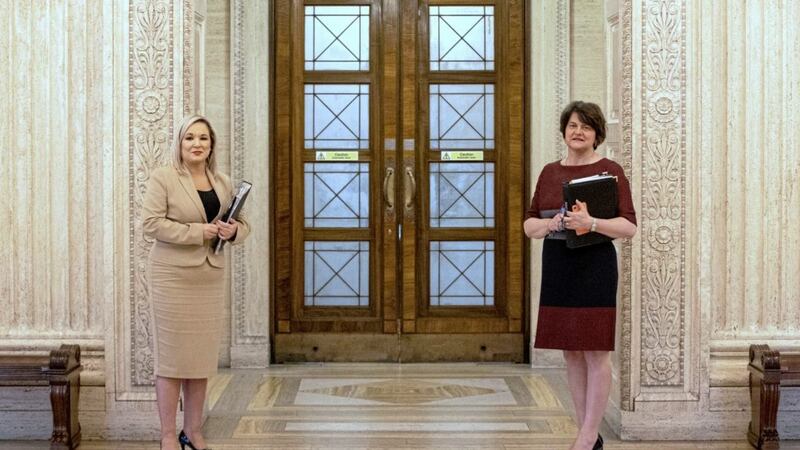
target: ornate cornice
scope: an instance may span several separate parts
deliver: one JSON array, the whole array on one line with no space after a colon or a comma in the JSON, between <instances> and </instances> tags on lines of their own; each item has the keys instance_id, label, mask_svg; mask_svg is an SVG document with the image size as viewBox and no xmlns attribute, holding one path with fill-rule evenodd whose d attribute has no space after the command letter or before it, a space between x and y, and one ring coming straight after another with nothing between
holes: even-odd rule
<instances>
[{"instance_id":1,"label":"ornate cornice","mask_svg":"<svg viewBox=\"0 0 800 450\"><path fill-rule=\"evenodd\" d=\"M686 112L685 106L686 64L686 47L685 0L647 0L642 4L641 93L642 152L641 227L641 368L641 386L679 386L683 384L685 289L685 232L684 228L685 186Z\"/></svg>"}]
</instances>

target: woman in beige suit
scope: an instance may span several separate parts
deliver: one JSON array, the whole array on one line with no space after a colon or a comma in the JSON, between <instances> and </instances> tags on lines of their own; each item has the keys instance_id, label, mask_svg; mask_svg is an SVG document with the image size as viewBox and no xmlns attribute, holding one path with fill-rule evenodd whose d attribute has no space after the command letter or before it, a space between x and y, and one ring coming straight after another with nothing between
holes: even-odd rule
<instances>
[{"instance_id":1,"label":"woman in beige suit","mask_svg":"<svg viewBox=\"0 0 800 450\"><path fill-rule=\"evenodd\" d=\"M186 118L176 133L173 148L174 156L172 164L153 171L148 182L143 207L143 226L145 235L155 240L149 256L149 276L152 310L157 403L161 424L161 448L170 450L179 448L202 449L206 446L201 430L207 379L216 373L222 327L224 288L224 254L214 254L211 244L218 237L239 245L249 233L249 226L243 218L225 223L218 220L231 200L233 189L229 178L217 171L215 157L215 133L208 120L200 115ZM184 393L184 429L176 439L176 410L181 387Z\"/></svg>"}]
</instances>

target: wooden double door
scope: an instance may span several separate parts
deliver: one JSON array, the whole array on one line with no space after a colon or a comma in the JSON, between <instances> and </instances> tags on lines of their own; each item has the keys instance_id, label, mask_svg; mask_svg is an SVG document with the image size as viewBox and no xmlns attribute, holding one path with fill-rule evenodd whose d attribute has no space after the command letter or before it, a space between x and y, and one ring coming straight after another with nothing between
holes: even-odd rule
<instances>
[{"instance_id":1,"label":"wooden double door","mask_svg":"<svg viewBox=\"0 0 800 450\"><path fill-rule=\"evenodd\" d=\"M274 7L273 152L274 245L273 360L278 361L523 361L527 331L522 220L525 204L525 9L523 0L325 0L276 0Z\"/></svg>"}]
</instances>

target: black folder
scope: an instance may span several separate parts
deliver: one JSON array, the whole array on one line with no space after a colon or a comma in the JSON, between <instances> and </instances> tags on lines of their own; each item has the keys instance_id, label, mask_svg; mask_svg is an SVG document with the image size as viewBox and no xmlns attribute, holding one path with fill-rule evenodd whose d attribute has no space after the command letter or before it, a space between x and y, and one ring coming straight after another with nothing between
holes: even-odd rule
<instances>
[{"instance_id":1,"label":"black folder","mask_svg":"<svg viewBox=\"0 0 800 450\"><path fill-rule=\"evenodd\" d=\"M604 172L600 174L572 180L563 184L563 197L568 209L572 210L576 200L586 203L589 216L600 219L610 219L618 216L618 200L617 177ZM610 237L596 232L588 232L584 234L577 234L575 230L566 230L566 244L568 248L576 248L614 240Z\"/></svg>"},{"instance_id":2,"label":"black folder","mask_svg":"<svg viewBox=\"0 0 800 450\"><path fill-rule=\"evenodd\" d=\"M252 186L248 181L242 181L235 193L225 213L221 216L220 220L224 222L230 222L231 219L238 219L239 213L243 207ZM218 254L222 249L226 241L218 237L213 244L215 254Z\"/></svg>"}]
</instances>

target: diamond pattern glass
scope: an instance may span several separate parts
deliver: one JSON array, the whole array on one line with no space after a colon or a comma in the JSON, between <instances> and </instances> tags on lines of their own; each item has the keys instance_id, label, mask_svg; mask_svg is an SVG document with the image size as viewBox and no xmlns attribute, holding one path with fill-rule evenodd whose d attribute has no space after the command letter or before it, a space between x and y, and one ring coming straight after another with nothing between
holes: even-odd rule
<instances>
[{"instance_id":1,"label":"diamond pattern glass","mask_svg":"<svg viewBox=\"0 0 800 450\"><path fill-rule=\"evenodd\" d=\"M487 150L494 148L494 84L431 84L429 88L430 108L430 150L467 149Z\"/></svg>"},{"instance_id":2,"label":"diamond pattern glass","mask_svg":"<svg viewBox=\"0 0 800 450\"><path fill-rule=\"evenodd\" d=\"M430 6L429 11L430 36L429 43L430 71L451 70L494 70L494 6Z\"/></svg>"},{"instance_id":3,"label":"diamond pattern glass","mask_svg":"<svg viewBox=\"0 0 800 450\"><path fill-rule=\"evenodd\" d=\"M494 227L494 163L430 163L430 227Z\"/></svg>"},{"instance_id":4,"label":"diamond pattern glass","mask_svg":"<svg viewBox=\"0 0 800 450\"><path fill-rule=\"evenodd\" d=\"M345 149L356 150L368 148L369 114L369 84L305 84L304 136L306 149Z\"/></svg>"},{"instance_id":5,"label":"diamond pattern glass","mask_svg":"<svg viewBox=\"0 0 800 450\"><path fill-rule=\"evenodd\" d=\"M306 241L304 249L305 276L304 281L304 306L330 306L369 307L369 241Z\"/></svg>"},{"instance_id":6,"label":"diamond pattern glass","mask_svg":"<svg viewBox=\"0 0 800 450\"><path fill-rule=\"evenodd\" d=\"M305 70L324 70L361 71L369 70L369 6L305 6Z\"/></svg>"},{"instance_id":7,"label":"diamond pattern glass","mask_svg":"<svg viewBox=\"0 0 800 450\"><path fill-rule=\"evenodd\" d=\"M365 163L305 163L304 168L304 221L305 227L318 227L363 228L369 226L369 165Z\"/></svg>"},{"instance_id":8,"label":"diamond pattern glass","mask_svg":"<svg viewBox=\"0 0 800 450\"><path fill-rule=\"evenodd\" d=\"M430 241L430 288L429 297L431 306L494 306L494 258L495 246L493 241Z\"/></svg>"}]
</instances>

